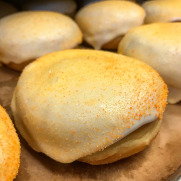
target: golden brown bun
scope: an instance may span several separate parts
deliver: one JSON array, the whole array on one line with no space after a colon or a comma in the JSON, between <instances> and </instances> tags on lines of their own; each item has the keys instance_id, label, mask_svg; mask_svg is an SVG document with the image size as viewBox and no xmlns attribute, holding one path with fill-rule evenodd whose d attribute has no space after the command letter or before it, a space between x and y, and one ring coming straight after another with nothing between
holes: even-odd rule
<instances>
[{"instance_id":1,"label":"golden brown bun","mask_svg":"<svg viewBox=\"0 0 181 181\"><path fill-rule=\"evenodd\" d=\"M0 106L0 180L3 181L12 181L16 176L18 172L20 161L20 144L19 139L17 135L13 124L5 110L5 109Z\"/></svg>"},{"instance_id":2,"label":"golden brown bun","mask_svg":"<svg viewBox=\"0 0 181 181\"><path fill-rule=\"evenodd\" d=\"M22 10L40 10L53 11L68 15L69 16L73 16L75 14L76 8L76 4L74 0L43 0L35 0L33 1L29 1L24 3L22 7Z\"/></svg>"},{"instance_id":3,"label":"golden brown bun","mask_svg":"<svg viewBox=\"0 0 181 181\"><path fill-rule=\"evenodd\" d=\"M141 25L143 22L145 15L144 9L138 5L132 2L126 1L99 1L101 2L96 2L88 5L79 10L79 11L76 15L75 19L78 24L80 27L83 33L84 39L85 41L96 49L101 49L103 45L109 42L118 37L123 35L130 29L137 26ZM112 50L116 47L111 47Z\"/></svg>"},{"instance_id":4,"label":"golden brown bun","mask_svg":"<svg viewBox=\"0 0 181 181\"><path fill-rule=\"evenodd\" d=\"M147 65L137 60L124 56L104 51L88 50L66 50L46 55L38 59L26 67L21 75L14 93L11 105L16 125L22 135L33 149L39 152L42 152L54 159L60 162L69 163L100 151L112 145L144 125L151 122L162 119L162 114L165 108L167 96L167 87L157 72ZM135 144L133 143L132 147L127 149L123 155L116 156L113 160L106 161L106 163L112 162L141 150L150 142L158 131L157 125L152 129L156 132L153 135L150 128L150 136L146 143L144 138L141 143Z\"/></svg>"},{"instance_id":5,"label":"golden brown bun","mask_svg":"<svg viewBox=\"0 0 181 181\"><path fill-rule=\"evenodd\" d=\"M162 22L180 21L181 21L181 1L179 0L155 0L151 1L148 1L143 4L143 8L144 8L146 12L145 23Z\"/></svg>"},{"instance_id":6,"label":"golden brown bun","mask_svg":"<svg viewBox=\"0 0 181 181\"><path fill-rule=\"evenodd\" d=\"M82 42L82 34L79 28L75 22L69 17L59 13L44 11L28 11L24 12L16 13L6 17L0 20L0 60L5 64L13 63L19 65L25 62L31 61L39 57L48 53L60 50L68 49L72 48L76 46Z\"/></svg>"},{"instance_id":7,"label":"golden brown bun","mask_svg":"<svg viewBox=\"0 0 181 181\"><path fill-rule=\"evenodd\" d=\"M154 24L146 25L135 28L129 31L125 36L120 43L118 48L118 52L131 57L135 58L144 62L148 64L158 71L163 78L166 83L168 84L169 88L168 102L172 104L179 102L181 99L181 70L180 72L181 63L180 58L181 60L181 38L180 34L181 30L181 23L156 23Z\"/></svg>"}]
</instances>

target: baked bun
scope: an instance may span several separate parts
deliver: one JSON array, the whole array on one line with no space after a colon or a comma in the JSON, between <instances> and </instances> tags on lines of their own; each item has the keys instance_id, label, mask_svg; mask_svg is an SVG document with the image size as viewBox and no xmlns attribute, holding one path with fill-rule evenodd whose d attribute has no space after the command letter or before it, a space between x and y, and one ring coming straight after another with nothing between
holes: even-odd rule
<instances>
[{"instance_id":1,"label":"baked bun","mask_svg":"<svg viewBox=\"0 0 181 181\"><path fill-rule=\"evenodd\" d=\"M0 18L1 18L8 15L16 12L18 10L10 4L6 2L0 0Z\"/></svg>"},{"instance_id":2,"label":"baked bun","mask_svg":"<svg viewBox=\"0 0 181 181\"><path fill-rule=\"evenodd\" d=\"M0 59L3 63L13 65L15 64L17 68L22 67L22 64L26 64L31 61L45 54L59 50L68 49L72 48L76 46L82 42L82 34L78 26L73 20L66 16L58 13L45 11L28 11L14 14L6 17L0 20Z\"/></svg>"},{"instance_id":3,"label":"baked bun","mask_svg":"<svg viewBox=\"0 0 181 181\"><path fill-rule=\"evenodd\" d=\"M12 181L16 176L18 172L20 161L20 144L19 139L16 132L13 124L11 120L5 110L5 109L0 106L0 180L3 181Z\"/></svg>"},{"instance_id":4,"label":"baked bun","mask_svg":"<svg viewBox=\"0 0 181 181\"><path fill-rule=\"evenodd\" d=\"M167 93L167 89L165 84L157 72L147 65L137 60L113 53L93 50L76 50L76 49L52 53L45 56L32 63L25 68L18 82L12 101L12 108L17 128L32 148L38 152L42 152L59 162L68 163L78 160L94 164L103 164L112 162L131 155L140 151L145 148L156 135L159 129L162 116L166 103Z\"/></svg>"},{"instance_id":5,"label":"baked bun","mask_svg":"<svg viewBox=\"0 0 181 181\"><path fill-rule=\"evenodd\" d=\"M152 1L148 1L143 4L143 8L144 8L146 12L145 23L162 22L168 22L177 21L181 21L181 1L179 0L154 0Z\"/></svg>"},{"instance_id":6,"label":"baked bun","mask_svg":"<svg viewBox=\"0 0 181 181\"><path fill-rule=\"evenodd\" d=\"M181 73L180 69L181 65L181 52L179 51L181 48L181 38L180 34L181 30L181 23L156 23L154 24L146 25L135 28L128 32L119 45L118 52L137 59L141 60L150 65L156 70L160 73L166 83L168 84L169 88L168 103L178 103L181 99Z\"/></svg>"},{"instance_id":7,"label":"baked bun","mask_svg":"<svg viewBox=\"0 0 181 181\"><path fill-rule=\"evenodd\" d=\"M37 1L33 0L35 1L31 1L25 2L22 6L22 10L42 10L53 11L68 15L69 16L73 16L75 14L76 8L77 7L75 1L71 0L50 0L52 1L48 0L35 0Z\"/></svg>"},{"instance_id":8,"label":"baked bun","mask_svg":"<svg viewBox=\"0 0 181 181\"><path fill-rule=\"evenodd\" d=\"M111 47L110 45L111 41L118 37L122 37L128 30L134 27L141 25L143 22L145 15L144 9L138 5L132 2L124 1L103 1L99 2L96 2L88 5L84 7L77 13L76 18L75 18L83 33L85 41L96 49L106 48L113 49L117 49L118 43L113 43ZM104 47L105 43L109 43L109 47Z\"/></svg>"}]
</instances>

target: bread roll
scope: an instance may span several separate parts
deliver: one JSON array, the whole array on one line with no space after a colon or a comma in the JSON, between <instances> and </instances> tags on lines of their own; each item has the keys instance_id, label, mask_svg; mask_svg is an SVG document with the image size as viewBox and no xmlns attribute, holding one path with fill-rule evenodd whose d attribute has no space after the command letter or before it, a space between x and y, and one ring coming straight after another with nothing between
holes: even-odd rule
<instances>
[{"instance_id":1,"label":"bread roll","mask_svg":"<svg viewBox=\"0 0 181 181\"><path fill-rule=\"evenodd\" d=\"M14 65L15 64L17 68L22 66L22 64L26 65L26 63L35 59L45 54L59 50L69 49L74 47L81 43L82 39L82 34L78 26L73 20L66 16L58 13L45 11L38 11L34 12L32 11L23 12L14 14L4 18L0 20L0 61L6 64Z\"/></svg>"},{"instance_id":2,"label":"bread roll","mask_svg":"<svg viewBox=\"0 0 181 181\"><path fill-rule=\"evenodd\" d=\"M179 102L181 99L181 70L180 72L181 63L180 58L181 60L181 38L180 34L181 30L181 23L156 23L154 24L146 25L135 28L128 32L119 45L118 52L128 56L133 57L142 61L150 65L160 73L166 83L168 84L169 88L168 102L172 104Z\"/></svg>"},{"instance_id":3,"label":"bread roll","mask_svg":"<svg viewBox=\"0 0 181 181\"><path fill-rule=\"evenodd\" d=\"M143 8L144 8L146 12L145 23L162 22L180 21L181 21L181 1L179 0L155 0L151 1L148 1L143 4Z\"/></svg>"},{"instance_id":4,"label":"bread roll","mask_svg":"<svg viewBox=\"0 0 181 181\"><path fill-rule=\"evenodd\" d=\"M52 1L48 0L35 0L37 1L33 0L35 1L31 1L25 2L22 6L22 10L42 10L53 11L68 15L69 16L73 16L75 13L76 9L76 5L75 1L71 0L50 0Z\"/></svg>"},{"instance_id":5,"label":"bread roll","mask_svg":"<svg viewBox=\"0 0 181 181\"><path fill-rule=\"evenodd\" d=\"M118 37L120 37L125 34L128 30L134 27L141 25L143 22L145 15L144 9L132 2L124 1L102 1L100 2L96 2L88 5L84 7L77 13L76 18L75 18L83 33L84 39L85 41L96 49L101 49L105 44L109 42L109 43L113 40ZM107 48L112 49L117 49L118 43L113 43L112 46L108 46Z\"/></svg>"},{"instance_id":6,"label":"bread roll","mask_svg":"<svg viewBox=\"0 0 181 181\"><path fill-rule=\"evenodd\" d=\"M0 18L1 18L10 14L17 12L17 9L10 4L0 0Z\"/></svg>"},{"instance_id":7,"label":"bread roll","mask_svg":"<svg viewBox=\"0 0 181 181\"><path fill-rule=\"evenodd\" d=\"M20 144L19 139L17 135L13 124L11 120L5 110L5 109L0 106L0 180L3 181L12 181L16 176L18 172L20 161Z\"/></svg>"},{"instance_id":8,"label":"bread roll","mask_svg":"<svg viewBox=\"0 0 181 181\"><path fill-rule=\"evenodd\" d=\"M19 80L13 96L11 107L14 115L16 125L22 135L33 149L39 152L43 152L50 157L62 163L69 163L78 160L94 164L103 164L112 162L131 155L140 151L146 147L158 132L163 112L165 108L167 95L167 89L165 84L156 71L147 65L137 60L113 53L93 50L79 50L73 49L49 54L28 65L24 70Z\"/></svg>"}]
</instances>

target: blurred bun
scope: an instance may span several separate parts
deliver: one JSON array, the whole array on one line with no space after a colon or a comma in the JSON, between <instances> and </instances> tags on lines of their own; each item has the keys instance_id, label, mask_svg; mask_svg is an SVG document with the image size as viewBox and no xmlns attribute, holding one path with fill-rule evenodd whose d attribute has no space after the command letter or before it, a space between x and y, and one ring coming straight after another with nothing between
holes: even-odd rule
<instances>
[{"instance_id":1,"label":"blurred bun","mask_svg":"<svg viewBox=\"0 0 181 181\"><path fill-rule=\"evenodd\" d=\"M9 65L17 68L15 69L21 69L23 63L25 65L29 62L41 56L54 51L68 49L72 48L76 46L82 42L82 34L78 26L73 20L66 16L58 13L45 11L38 11L34 12L32 11L23 12L14 14L4 18L0 20L0 61L6 64L11 64Z\"/></svg>"},{"instance_id":2,"label":"blurred bun","mask_svg":"<svg viewBox=\"0 0 181 181\"><path fill-rule=\"evenodd\" d=\"M83 33L84 39L85 41L96 49L106 48L113 49L117 49L118 43L119 41L115 43L114 43L110 46L112 40L116 39L117 37L121 38L128 30L134 27L141 25L143 22L145 15L144 9L132 2L124 1L99 1L101 2L96 2L88 5L84 7L77 13L76 18L75 18ZM110 45L105 47L103 46L108 43Z\"/></svg>"},{"instance_id":3,"label":"blurred bun","mask_svg":"<svg viewBox=\"0 0 181 181\"><path fill-rule=\"evenodd\" d=\"M12 107L16 125L22 135L33 149L39 152L43 152L50 157L60 162L69 163L78 160L94 164L103 164L113 162L122 158L127 157L144 149L158 133L162 117L162 114L165 108L167 95L167 87L157 72L147 65L137 60L113 53L93 50L67 50L53 53L40 58L29 65L25 68L19 80L13 96Z\"/></svg>"},{"instance_id":4,"label":"blurred bun","mask_svg":"<svg viewBox=\"0 0 181 181\"><path fill-rule=\"evenodd\" d=\"M143 8L145 9L146 13L145 23L162 22L180 21L181 21L181 1L179 0L155 0L151 1L148 1L143 4Z\"/></svg>"},{"instance_id":5,"label":"blurred bun","mask_svg":"<svg viewBox=\"0 0 181 181\"><path fill-rule=\"evenodd\" d=\"M178 103L181 99L181 70L180 72L181 63L180 58L181 60L181 38L180 34L181 30L181 23L156 23L154 24L146 25L135 28L128 32L119 45L118 52L123 54L140 60L152 66L156 70L160 73L166 83L168 84L169 88L168 103Z\"/></svg>"}]
</instances>

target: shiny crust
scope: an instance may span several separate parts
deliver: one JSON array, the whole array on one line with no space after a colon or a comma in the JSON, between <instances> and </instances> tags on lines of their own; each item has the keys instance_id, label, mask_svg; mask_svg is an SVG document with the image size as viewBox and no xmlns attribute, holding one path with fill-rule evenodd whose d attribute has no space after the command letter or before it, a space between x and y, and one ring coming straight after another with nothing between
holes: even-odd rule
<instances>
[{"instance_id":1,"label":"shiny crust","mask_svg":"<svg viewBox=\"0 0 181 181\"><path fill-rule=\"evenodd\" d=\"M167 87L156 71L147 65L137 60L113 53L101 51L89 50L66 50L64 51L56 52L45 56L32 63L25 68L19 80L13 96L12 107L16 125L22 135L27 141L33 149L46 154L56 160L64 163L68 163L101 150L120 140L124 135L122 133L132 127L148 115L152 115L161 119L166 104L167 92Z\"/></svg>"},{"instance_id":2,"label":"shiny crust","mask_svg":"<svg viewBox=\"0 0 181 181\"><path fill-rule=\"evenodd\" d=\"M151 1L148 1L143 4L143 8L144 8L146 12L145 23L163 22L180 21L181 21L181 1L179 0L155 0Z\"/></svg>"},{"instance_id":3,"label":"shiny crust","mask_svg":"<svg viewBox=\"0 0 181 181\"><path fill-rule=\"evenodd\" d=\"M135 58L144 62L148 64L158 71L165 81L169 88L168 103L178 103L181 99L181 78L180 80L181 74L180 70L181 64L181 51L180 53L181 46L180 41L181 43L181 38L180 34L181 30L181 23L152 23L154 24L140 26L129 31L122 40L119 45L118 50L119 53Z\"/></svg>"},{"instance_id":4,"label":"shiny crust","mask_svg":"<svg viewBox=\"0 0 181 181\"><path fill-rule=\"evenodd\" d=\"M5 110L5 109L0 106L0 180L3 181L12 181L16 176L18 172L20 161L20 144L19 139L16 132L13 124Z\"/></svg>"},{"instance_id":5,"label":"shiny crust","mask_svg":"<svg viewBox=\"0 0 181 181\"><path fill-rule=\"evenodd\" d=\"M144 9L138 5L132 2L124 1L102 1L98 2L92 3L80 9L75 18L76 21L80 27L83 33L84 39L85 41L96 49L101 49L103 45L109 42L119 36L121 36L125 34L128 30L134 27L141 25L143 22L145 15ZM112 50L115 47L111 47Z\"/></svg>"},{"instance_id":6,"label":"shiny crust","mask_svg":"<svg viewBox=\"0 0 181 181\"><path fill-rule=\"evenodd\" d=\"M82 42L82 34L77 24L69 17L59 13L49 11L27 11L23 12L19 12L4 18L0 20L0 61L6 64L11 63L20 64L28 61L33 60L45 54L60 50L69 49L75 47Z\"/></svg>"}]
</instances>

